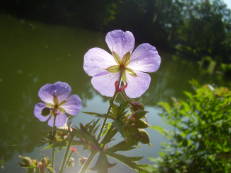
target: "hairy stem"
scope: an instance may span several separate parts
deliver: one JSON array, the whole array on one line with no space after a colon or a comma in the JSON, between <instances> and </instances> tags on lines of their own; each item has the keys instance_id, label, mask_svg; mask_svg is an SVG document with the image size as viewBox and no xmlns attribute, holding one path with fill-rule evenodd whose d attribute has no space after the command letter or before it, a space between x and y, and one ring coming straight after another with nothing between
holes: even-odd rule
<instances>
[{"instance_id":1,"label":"hairy stem","mask_svg":"<svg viewBox=\"0 0 231 173\"><path fill-rule=\"evenodd\" d=\"M103 131L105 125L107 120L112 107L112 105L115 99L116 99L117 93L116 91L115 93L110 101L110 105L107 111L106 116L104 119L104 120L99 133L97 139L99 140Z\"/></svg>"},{"instance_id":2,"label":"hairy stem","mask_svg":"<svg viewBox=\"0 0 231 173\"><path fill-rule=\"evenodd\" d=\"M71 134L68 145L67 146L65 153L64 158L62 162L62 165L59 171L59 173L62 173L66 162L70 147L73 140L74 136L75 135Z\"/></svg>"},{"instance_id":3,"label":"hairy stem","mask_svg":"<svg viewBox=\"0 0 231 173\"><path fill-rule=\"evenodd\" d=\"M88 158L86 162L84 163L79 172L80 173L85 173L90 163L94 157L96 153L97 152L91 152L91 153Z\"/></svg>"},{"instance_id":4,"label":"hairy stem","mask_svg":"<svg viewBox=\"0 0 231 173\"><path fill-rule=\"evenodd\" d=\"M56 120L56 116L55 115L53 124L52 129L52 145L53 143L52 147L52 151L51 160L52 167L55 171L54 164L55 156L55 152L54 141L56 133L56 128L55 124Z\"/></svg>"}]
</instances>

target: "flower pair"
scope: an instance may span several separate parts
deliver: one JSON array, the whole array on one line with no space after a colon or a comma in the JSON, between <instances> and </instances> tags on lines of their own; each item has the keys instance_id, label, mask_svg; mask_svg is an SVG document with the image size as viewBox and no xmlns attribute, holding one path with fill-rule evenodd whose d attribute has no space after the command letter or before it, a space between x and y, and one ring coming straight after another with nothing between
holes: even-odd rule
<instances>
[{"instance_id":1,"label":"flower pair","mask_svg":"<svg viewBox=\"0 0 231 173\"><path fill-rule=\"evenodd\" d=\"M84 63L83 68L88 75L92 77L91 82L94 88L101 94L105 96L112 97L116 91L120 91L115 87L115 84L122 83L122 87L128 97L133 98L140 97L149 87L151 80L151 78L148 72L154 72L158 70L161 62L160 57L155 47L147 43L140 44L134 51L135 39L132 33L128 31L125 32L121 30L115 30L107 33L105 40L111 52L111 54L100 48L96 47L89 50L87 52L84 56ZM76 95L70 95L71 91L71 87L67 83L61 82L55 82L57 83L44 85L39 91L39 98L43 101L35 105L34 112L35 116L41 121L48 121L49 127L54 125L58 127L63 126L67 120L67 115L75 115L80 111L81 105L81 99Z\"/></svg>"}]
</instances>

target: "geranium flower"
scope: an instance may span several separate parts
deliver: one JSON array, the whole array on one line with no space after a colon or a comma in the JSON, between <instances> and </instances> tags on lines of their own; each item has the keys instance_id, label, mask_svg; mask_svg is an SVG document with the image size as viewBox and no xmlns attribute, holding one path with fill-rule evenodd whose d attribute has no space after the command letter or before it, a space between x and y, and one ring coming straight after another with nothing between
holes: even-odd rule
<instances>
[{"instance_id":1,"label":"geranium flower","mask_svg":"<svg viewBox=\"0 0 231 173\"><path fill-rule=\"evenodd\" d=\"M84 69L87 74L92 77L91 82L94 88L100 93L105 96L110 97L114 95L115 89L114 84L121 78L122 82L127 85L125 92L127 96L131 98L135 98L141 96L149 87L151 80L151 76L146 72L154 72L158 70L161 62L161 59L155 47L147 43L140 44L137 48L133 51L135 43L135 39L132 33L128 31L125 32L121 30L114 30L106 34L106 42L111 52L111 54L104 50L100 48L93 48L87 51L84 57Z\"/></svg>"},{"instance_id":2,"label":"geranium flower","mask_svg":"<svg viewBox=\"0 0 231 173\"><path fill-rule=\"evenodd\" d=\"M47 84L41 87L38 93L39 98L43 101L36 104L34 108L34 113L35 117L44 122L44 121L48 121L48 125L52 127L54 123L54 119L55 121L55 126L58 127L64 126L67 121L67 115L72 115L74 116L80 111L81 107L81 100L78 95L70 95L71 91L71 87L67 83L63 82L57 82L53 84Z\"/></svg>"}]
</instances>

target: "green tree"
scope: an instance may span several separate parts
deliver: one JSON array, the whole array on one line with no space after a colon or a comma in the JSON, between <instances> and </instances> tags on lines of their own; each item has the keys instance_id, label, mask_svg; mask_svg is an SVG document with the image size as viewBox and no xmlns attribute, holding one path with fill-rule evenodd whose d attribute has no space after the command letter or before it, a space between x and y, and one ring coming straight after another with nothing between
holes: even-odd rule
<instances>
[{"instance_id":1,"label":"green tree","mask_svg":"<svg viewBox=\"0 0 231 173\"><path fill-rule=\"evenodd\" d=\"M154 166L149 166L149 172L174 173L205 173L209 172L214 173L227 173L231 171L231 142L230 138L231 132L231 91L227 88L222 87L214 88L210 85L207 85L195 88L195 93L185 92L186 97L185 100L180 100L174 99L171 104L164 102L160 104L164 111L161 116L165 118L169 124L173 126L175 130L167 132L167 131L154 126L153 129L158 130L170 139L170 143L164 147L164 152L160 153L160 158L156 159L151 159L155 162Z\"/></svg>"}]
</instances>

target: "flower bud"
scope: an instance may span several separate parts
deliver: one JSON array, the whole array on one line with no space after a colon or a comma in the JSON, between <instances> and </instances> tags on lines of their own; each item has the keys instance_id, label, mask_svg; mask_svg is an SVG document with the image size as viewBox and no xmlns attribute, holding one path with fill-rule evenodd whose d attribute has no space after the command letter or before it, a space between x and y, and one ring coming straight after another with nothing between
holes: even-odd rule
<instances>
[{"instance_id":1,"label":"flower bud","mask_svg":"<svg viewBox=\"0 0 231 173\"><path fill-rule=\"evenodd\" d=\"M132 107L133 111L142 110L144 110L144 105L138 102L130 102L130 104Z\"/></svg>"},{"instance_id":2,"label":"flower bud","mask_svg":"<svg viewBox=\"0 0 231 173\"><path fill-rule=\"evenodd\" d=\"M145 130L141 130L140 128L138 135L139 137L139 141L144 144L149 144L150 142L149 136Z\"/></svg>"},{"instance_id":3,"label":"flower bud","mask_svg":"<svg viewBox=\"0 0 231 173\"><path fill-rule=\"evenodd\" d=\"M37 165L37 161L36 160L32 160L30 157L24 156L19 156L19 157L21 160L21 162L19 163L21 167L35 167Z\"/></svg>"},{"instance_id":4,"label":"flower bud","mask_svg":"<svg viewBox=\"0 0 231 173\"><path fill-rule=\"evenodd\" d=\"M70 147L70 151L73 152L77 152L77 148L75 147Z\"/></svg>"}]
</instances>

